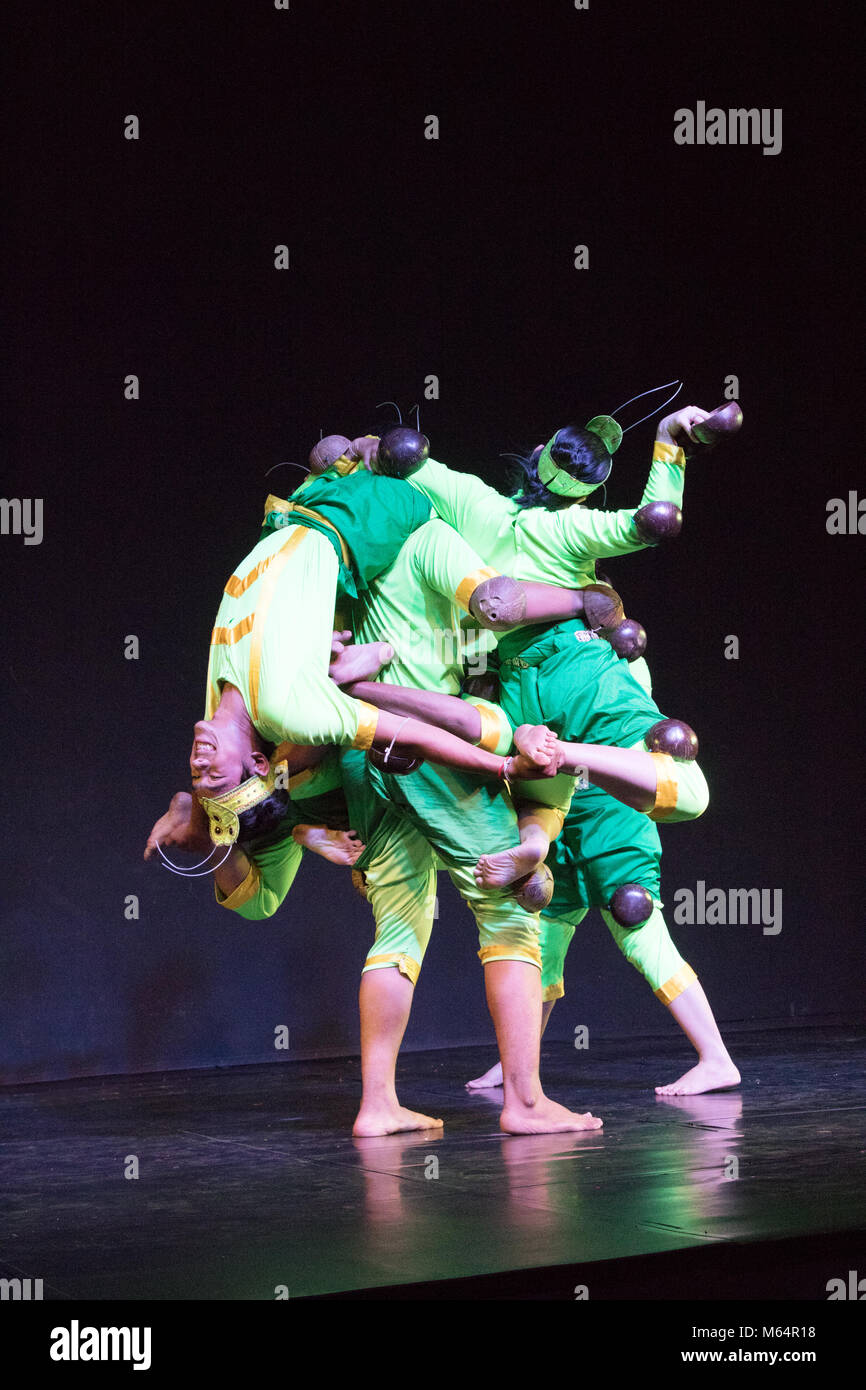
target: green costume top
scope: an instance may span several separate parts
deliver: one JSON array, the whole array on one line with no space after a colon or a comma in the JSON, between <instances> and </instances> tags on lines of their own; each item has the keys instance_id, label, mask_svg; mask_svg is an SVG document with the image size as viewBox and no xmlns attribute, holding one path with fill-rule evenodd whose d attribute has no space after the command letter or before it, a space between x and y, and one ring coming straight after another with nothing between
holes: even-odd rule
<instances>
[{"instance_id":1,"label":"green costume top","mask_svg":"<svg viewBox=\"0 0 866 1390\"><path fill-rule=\"evenodd\" d=\"M496 572L483 567L474 551L445 522L427 521L411 534L390 568L353 608L355 642L390 641L396 656L381 676L395 685L459 693L463 667L458 620L474 587ZM363 752L333 749L317 767L291 778L289 788L292 798L285 821L268 837L244 845L250 857L250 873L227 899L217 890L217 902L251 920L272 916L292 886L304 851L292 838L292 826L324 820L328 807L324 794L335 782L335 771L341 772L349 823L369 849L357 866L363 869L373 847L375 832L389 808L383 796L371 791L371 768ZM288 531L270 528L260 543L266 552L284 542ZM403 484L428 516L431 506ZM471 792L477 790L477 778L470 778ZM314 484L304 490L304 506ZM220 650L235 653L236 644ZM347 486L355 474L340 481ZM231 682L239 684L243 672Z\"/></svg>"},{"instance_id":2,"label":"green costume top","mask_svg":"<svg viewBox=\"0 0 866 1390\"><path fill-rule=\"evenodd\" d=\"M382 680L399 686L459 695L464 672L466 638L459 625L468 610L468 600L476 586L497 572L483 564L474 549L443 521L434 519L415 531L402 548L394 563L353 609L355 641L360 644L386 640L394 647L395 657L381 675Z\"/></svg>"},{"instance_id":3,"label":"green costume top","mask_svg":"<svg viewBox=\"0 0 866 1390\"><path fill-rule=\"evenodd\" d=\"M516 579L545 582L576 589L595 582L595 560L648 548L639 536L633 518L639 507L661 500L682 504L685 460L682 450L656 440L650 473L638 507L613 511L589 508L577 503L552 511L540 506L523 509L473 475L455 472L434 460L427 460L408 480L428 497L439 515L462 534L471 536L473 544L489 563ZM511 657L544 631L547 625L537 625L506 634L499 640L500 656Z\"/></svg>"},{"instance_id":4,"label":"green costume top","mask_svg":"<svg viewBox=\"0 0 866 1390\"><path fill-rule=\"evenodd\" d=\"M406 687L458 693L463 673L461 642L457 621L476 585L496 572L482 566L476 552L446 523L434 519L413 532L394 563L354 606L354 632L357 643L387 640L395 647L395 658L381 675L386 681ZM300 865L301 849L291 837L292 824L319 819L315 811L321 797L303 801L298 818L280 827L262 853L251 843L251 867L246 879L227 899L216 891L217 902L251 920L272 916L288 892ZM452 795L474 797L483 824L473 826L473 841L488 817L500 824L506 798L501 783L481 787L478 777L426 764L407 778L387 778L387 784L412 782L413 799L422 799L429 782L435 805L430 808L448 848L465 858L466 820L448 812L439 825L438 808L443 798L442 777L447 778ZM362 752L345 749L338 754L350 823L368 848L356 865L360 870L380 847L374 836L391 811L384 795L386 783L379 779ZM329 756L323 766L290 781L290 792L329 786L334 766ZM492 851L504 847L514 839L511 833L505 846L496 841L484 846ZM491 718L487 728L499 731L498 722ZM503 817L513 831L513 812Z\"/></svg>"},{"instance_id":5,"label":"green costume top","mask_svg":"<svg viewBox=\"0 0 866 1390\"><path fill-rule=\"evenodd\" d=\"M408 688L458 695L464 673L464 637L458 623L476 586L497 572L483 565L475 549L451 527L435 519L412 534L394 563L355 607L353 631L359 643L388 640L395 649L395 659L379 674L382 681ZM504 786L464 771L427 762L407 775L389 775L371 767L368 774L373 787L403 814L431 844L446 865L474 864L480 850L493 853L511 846L517 837L516 816ZM482 717L482 745L485 733L492 735L491 743L501 735L500 721Z\"/></svg>"},{"instance_id":6,"label":"green costume top","mask_svg":"<svg viewBox=\"0 0 866 1390\"><path fill-rule=\"evenodd\" d=\"M321 531L332 543L340 560L340 586L353 598L368 587L369 583L391 565L404 542L415 529L430 519L430 506L403 481L373 474L363 468L343 477L332 467L317 477L309 479L285 501L269 497L267 506L262 537L285 525L300 524ZM299 506L316 513L315 517L292 509ZM348 553L340 544L341 537Z\"/></svg>"},{"instance_id":7,"label":"green costume top","mask_svg":"<svg viewBox=\"0 0 866 1390\"><path fill-rule=\"evenodd\" d=\"M682 450L656 440L651 470L640 502L637 508L607 511L574 504L552 512L541 506L523 509L472 474L456 472L429 458L407 481L429 499L439 516L463 535L471 537L474 548L501 572L516 579L545 582L566 587L580 587L595 582L594 559L628 553L647 547L639 537L633 519L636 509L656 500L682 503L685 459Z\"/></svg>"}]
</instances>

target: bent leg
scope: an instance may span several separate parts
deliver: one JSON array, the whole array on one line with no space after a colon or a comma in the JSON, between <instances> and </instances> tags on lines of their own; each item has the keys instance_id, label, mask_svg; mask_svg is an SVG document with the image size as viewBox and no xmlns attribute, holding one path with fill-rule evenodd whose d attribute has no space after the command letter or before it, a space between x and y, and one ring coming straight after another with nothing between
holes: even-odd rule
<instances>
[{"instance_id":1,"label":"bent leg","mask_svg":"<svg viewBox=\"0 0 866 1390\"><path fill-rule=\"evenodd\" d=\"M519 843L496 854L481 855L475 867L476 882L483 887L505 887L533 873L545 862L551 842L562 828L563 815L553 808L530 803L518 809Z\"/></svg>"}]
</instances>

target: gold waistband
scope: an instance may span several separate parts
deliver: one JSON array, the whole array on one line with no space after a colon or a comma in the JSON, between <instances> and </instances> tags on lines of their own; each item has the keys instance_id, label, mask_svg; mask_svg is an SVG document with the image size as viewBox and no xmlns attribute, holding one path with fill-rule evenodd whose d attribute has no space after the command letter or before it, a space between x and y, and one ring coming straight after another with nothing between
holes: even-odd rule
<instances>
[{"instance_id":1,"label":"gold waistband","mask_svg":"<svg viewBox=\"0 0 866 1390\"><path fill-rule=\"evenodd\" d=\"M287 515L295 514L313 519L324 526L336 536L339 542L343 561L347 568L351 568L351 559L349 549L344 539L336 527L330 521L314 510L295 502L290 502L269 494L265 504L265 517L270 512L277 512Z\"/></svg>"}]
</instances>

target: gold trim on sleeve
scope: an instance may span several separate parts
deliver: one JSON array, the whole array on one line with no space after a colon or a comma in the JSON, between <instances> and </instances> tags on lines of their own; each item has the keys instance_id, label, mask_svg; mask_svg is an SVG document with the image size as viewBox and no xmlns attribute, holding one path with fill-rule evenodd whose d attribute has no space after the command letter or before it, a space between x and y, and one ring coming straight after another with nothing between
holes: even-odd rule
<instances>
[{"instance_id":1,"label":"gold trim on sleeve","mask_svg":"<svg viewBox=\"0 0 866 1390\"><path fill-rule=\"evenodd\" d=\"M231 910L237 909L245 904L259 893L261 886L261 873L256 863L250 862L250 868L245 878L230 895L224 896L216 883L214 884L216 900L219 905Z\"/></svg>"},{"instance_id":2,"label":"gold trim on sleeve","mask_svg":"<svg viewBox=\"0 0 866 1390\"><path fill-rule=\"evenodd\" d=\"M481 735L476 744L481 749L491 752L496 752L505 729L504 723L505 717L503 712L494 710L489 706L479 702L475 706L479 713L481 721Z\"/></svg>"},{"instance_id":3,"label":"gold trim on sleeve","mask_svg":"<svg viewBox=\"0 0 866 1390\"><path fill-rule=\"evenodd\" d=\"M683 468L685 467L686 459L682 447L672 445L657 439L654 444L653 457L653 462L671 462Z\"/></svg>"},{"instance_id":4,"label":"gold trim on sleeve","mask_svg":"<svg viewBox=\"0 0 866 1390\"><path fill-rule=\"evenodd\" d=\"M358 729L351 746L357 749L367 750L371 747L375 735L380 711L374 706L363 700L357 702L360 707Z\"/></svg>"},{"instance_id":5,"label":"gold trim on sleeve","mask_svg":"<svg viewBox=\"0 0 866 1390\"><path fill-rule=\"evenodd\" d=\"M457 604L469 613L469 601L475 589L484 581L498 576L499 572L491 567L483 567L464 578L457 587L455 597Z\"/></svg>"}]
</instances>

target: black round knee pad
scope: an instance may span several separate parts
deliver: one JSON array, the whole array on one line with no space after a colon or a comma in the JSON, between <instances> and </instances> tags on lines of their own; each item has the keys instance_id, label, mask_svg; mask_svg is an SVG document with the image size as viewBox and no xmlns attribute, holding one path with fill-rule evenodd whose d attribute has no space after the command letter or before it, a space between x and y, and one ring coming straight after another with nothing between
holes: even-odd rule
<instances>
[{"instance_id":1,"label":"black round knee pad","mask_svg":"<svg viewBox=\"0 0 866 1390\"><path fill-rule=\"evenodd\" d=\"M647 634L643 626L636 619L625 619L605 635L619 658L632 662L644 655L647 644Z\"/></svg>"},{"instance_id":2,"label":"black round knee pad","mask_svg":"<svg viewBox=\"0 0 866 1390\"><path fill-rule=\"evenodd\" d=\"M526 615L526 598L524 586L509 576L498 575L478 583L470 598L469 608L472 615L481 625L493 629L506 629L520 624Z\"/></svg>"},{"instance_id":3,"label":"black round knee pad","mask_svg":"<svg viewBox=\"0 0 866 1390\"><path fill-rule=\"evenodd\" d=\"M534 872L515 882L512 888L513 896L520 906L530 912L540 911L550 903L553 894L554 882L552 873L546 863L540 865Z\"/></svg>"},{"instance_id":4,"label":"black round knee pad","mask_svg":"<svg viewBox=\"0 0 866 1390\"><path fill-rule=\"evenodd\" d=\"M666 501L656 501L642 507L635 513L634 520L639 537L646 543L655 544L663 540L671 539L679 534L682 526L682 512L676 504Z\"/></svg>"},{"instance_id":5,"label":"black round knee pad","mask_svg":"<svg viewBox=\"0 0 866 1390\"><path fill-rule=\"evenodd\" d=\"M391 749L386 759L385 752L371 747L367 752L367 759L382 772L394 775L405 775L415 770L422 765L424 760L419 758L410 758Z\"/></svg>"},{"instance_id":6,"label":"black round knee pad","mask_svg":"<svg viewBox=\"0 0 866 1390\"><path fill-rule=\"evenodd\" d=\"M615 629L624 619L624 611L619 594L609 586L598 584L584 587L581 591L583 595L583 616L588 627L592 630L602 630L607 636L607 631Z\"/></svg>"},{"instance_id":7,"label":"black round knee pad","mask_svg":"<svg viewBox=\"0 0 866 1390\"><path fill-rule=\"evenodd\" d=\"M693 760L697 758L699 744L697 736L692 728L683 721L676 719L664 719L654 724L645 736L645 740L651 752L666 753L675 758L686 760Z\"/></svg>"},{"instance_id":8,"label":"black round knee pad","mask_svg":"<svg viewBox=\"0 0 866 1390\"><path fill-rule=\"evenodd\" d=\"M609 910L619 925L628 928L640 927L652 914L654 903L653 897L644 886L636 883L627 883L618 888L610 901Z\"/></svg>"}]
</instances>

